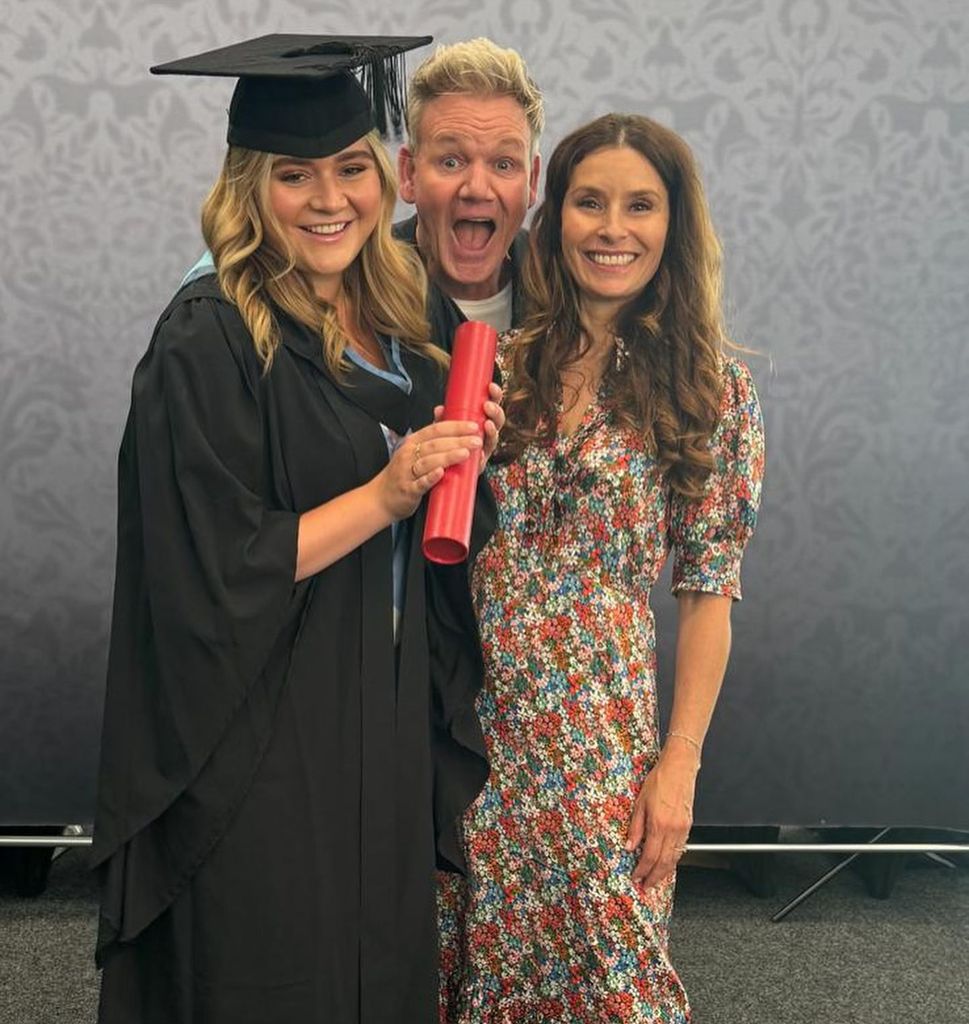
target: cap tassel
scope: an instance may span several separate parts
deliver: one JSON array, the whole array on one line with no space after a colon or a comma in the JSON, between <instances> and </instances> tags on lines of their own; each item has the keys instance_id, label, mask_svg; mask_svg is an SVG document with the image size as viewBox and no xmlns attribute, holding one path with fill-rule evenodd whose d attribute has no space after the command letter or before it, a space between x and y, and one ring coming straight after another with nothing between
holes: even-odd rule
<instances>
[{"instance_id":1,"label":"cap tassel","mask_svg":"<svg viewBox=\"0 0 969 1024\"><path fill-rule=\"evenodd\" d=\"M388 116L396 138L402 138L406 97L406 66L403 52L385 57L386 47L382 45L370 45L334 39L309 46L291 49L282 56L289 59L314 55L330 56L349 55L364 61L360 68L360 82L370 101L375 126L383 139L388 138Z\"/></svg>"},{"instance_id":2,"label":"cap tassel","mask_svg":"<svg viewBox=\"0 0 969 1024\"><path fill-rule=\"evenodd\" d=\"M393 129L396 139L402 138L406 97L406 71L404 55L399 54L391 57L374 59L363 66L361 70L361 84L370 99L375 125L381 136L386 139L388 135L388 120Z\"/></svg>"}]
</instances>

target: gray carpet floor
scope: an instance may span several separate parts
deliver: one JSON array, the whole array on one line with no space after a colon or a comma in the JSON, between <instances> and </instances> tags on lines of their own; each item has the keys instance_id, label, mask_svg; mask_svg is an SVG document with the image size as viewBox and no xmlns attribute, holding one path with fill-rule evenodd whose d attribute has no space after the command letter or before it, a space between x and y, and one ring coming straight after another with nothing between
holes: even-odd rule
<instances>
[{"instance_id":1,"label":"gray carpet floor","mask_svg":"<svg viewBox=\"0 0 969 1024\"><path fill-rule=\"evenodd\" d=\"M890 900L870 899L859 875L845 871L780 924L771 924L769 916L834 862L828 855L783 855L777 858L778 897L768 900L753 898L732 873L707 866L681 869L671 951L693 1002L695 1024L969 1024L969 868L950 869L922 857L914 858L902 873ZM55 860L47 892L35 899L17 898L9 881L0 881L0 1024L93 1024L99 984L92 960L96 915L96 892L81 850L71 850Z\"/></svg>"}]
</instances>

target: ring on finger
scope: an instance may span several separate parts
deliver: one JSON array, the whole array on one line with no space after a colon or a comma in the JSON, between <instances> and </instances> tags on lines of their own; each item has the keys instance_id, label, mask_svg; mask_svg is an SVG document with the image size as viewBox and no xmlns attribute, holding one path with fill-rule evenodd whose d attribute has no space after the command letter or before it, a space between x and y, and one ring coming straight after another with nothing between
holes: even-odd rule
<instances>
[{"instance_id":1,"label":"ring on finger","mask_svg":"<svg viewBox=\"0 0 969 1024\"><path fill-rule=\"evenodd\" d=\"M414 451L414 458L411 469L413 478L417 479L420 475L417 468L417 463L420 458L421 448L421 442L418 442Z\"/></svg>"}]
</instances>

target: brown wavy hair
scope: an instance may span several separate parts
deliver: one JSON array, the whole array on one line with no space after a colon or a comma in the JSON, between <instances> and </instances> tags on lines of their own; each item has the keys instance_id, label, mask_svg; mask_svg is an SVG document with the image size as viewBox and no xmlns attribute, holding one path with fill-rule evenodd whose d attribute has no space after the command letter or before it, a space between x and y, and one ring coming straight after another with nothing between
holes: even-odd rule
<instances>
[{"instance_id":1,"label":"brown wavy hair","mask_svg":"<svg viewBox=\"0 0 969 1024\"><path fill-rule=\"evenodd\" d=\"M222 292L237 306L267 372L281 339L274 306L318 333L326 363L335 375L345 369L344 352L348 341L332 305L319 299L300 270L270 207L269 186L276 155L230 145L219 177L202 206L202 233L214 260ZM425 312L426 274L414 250L392 237L391 229L397 186L395 173L378 135L373 131L364 138L374 156L381 183L381 210L376 226L342 279L344 288L361 326L399 338L403 344L446 367L447 355L432 342Z\"/></svg>"},{"instance_id":2,"label":"brown wavy hair","mask_svg":"<svg viewBox=\"0 0 969 1024\"><path fill-rule=\"evenodd\" d=\"M641 115L608 114L580 127L560 142L548 162L544 199L533 220L524 277L527 317L510 350L506 424L499 459L510 462L530 443L550 443L556 432L563 370L585 353L589 343L581 322L579 292L565 264L561 245L563 204L575 167L590 154L602 148L630 147L651 162L668 190L669 225L660 267L642 291L621 310L612 329L622 341L622 357L609 360L604 381L604 402L621 423L643 433L671 487L686 496L699 496L714 465L708 444L718 420L721 395L720 363L726 340L721 305L722 280L721 249L711 220L696 164L689 147L676 133Z\"/></svg>"}]
</instances>

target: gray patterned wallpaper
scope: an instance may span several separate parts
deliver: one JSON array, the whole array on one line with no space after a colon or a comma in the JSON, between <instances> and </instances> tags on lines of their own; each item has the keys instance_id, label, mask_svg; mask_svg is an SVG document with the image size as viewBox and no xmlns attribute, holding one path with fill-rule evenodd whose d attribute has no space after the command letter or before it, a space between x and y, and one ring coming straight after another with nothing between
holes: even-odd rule
<instances>
[{"instance_id":1,"label":"gray patterned wallpaper","mask_svg":"<svg viewBox=\"0 0 969 1024\"><path fill-rule=\"evenodd\" d=\"M699 812L708 821L969 824L969 628L965 584L969 576L969 298L969 15L962 0L512 0L326 3L307 0L8 0L0 4L0 202L3 216L0 339L0 823L90 819L113 563L114 471L131 372L161 308L200 249L196 212L220 162L230 82L151 78L145 69L154 63L270 31L431 33L441 42L483 34L522 50L549 100L546 153L571 126L613 108L648 113L683 133L699 155L727 255L731 325L735 338L762 354L751 359L768 416L769 460L762 524L745 565L745 603L735 613L735 655L705 761ZM671 637L670 601L659 599L660 628Z\"/></svg>"}]
</instances>

